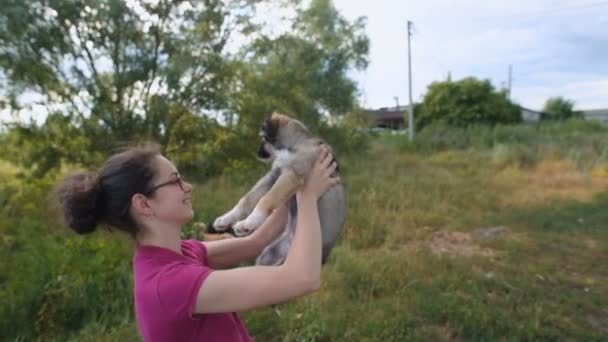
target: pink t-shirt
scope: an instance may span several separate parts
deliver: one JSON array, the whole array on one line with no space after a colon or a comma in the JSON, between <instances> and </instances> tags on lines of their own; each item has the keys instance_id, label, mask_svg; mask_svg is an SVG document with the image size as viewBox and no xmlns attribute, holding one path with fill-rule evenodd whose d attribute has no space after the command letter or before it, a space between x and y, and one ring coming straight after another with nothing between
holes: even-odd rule
<instances>
[{"instance_id":1,"label":"pink t-shirt","mask_svg":"<svg viewBox=\"0 0 608 342\"><path fill-rule=\"evenodd\" d=\"M207 259L207 250L201 242L194 240L184 240L181 245L183 256L169 249L153 246L138 246L133 258L134 272L135 310L140 332L145 342L164 341L252 341L252 340L237 313L193 314L196 300L201 285L213 270L209 266Z\"/></svg>"}]
</instances>

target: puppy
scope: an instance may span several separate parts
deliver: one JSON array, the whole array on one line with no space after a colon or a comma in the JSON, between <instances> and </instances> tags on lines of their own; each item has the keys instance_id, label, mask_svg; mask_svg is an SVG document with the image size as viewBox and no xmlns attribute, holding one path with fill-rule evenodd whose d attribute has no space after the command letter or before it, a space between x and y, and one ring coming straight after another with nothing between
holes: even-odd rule
<instances>
[{"instance_id":1,"label":"puppy","mask_svg":"<svg viewBox=\"0 0 608 342\"><path fill-rule=\"evenodd\" d=\"M214 221L214 229L220 231L232 228L237 236L244 236L249 234L262 224L272 211L287 202L289 210L288 221L285 228L278 238L268 245L257 258L256 265L281 265L285 259L295 232L298 210L295 194L303 184L320 154L322 145L326 144L320 139L316 137L299 121L274 112L270 118L265 120L260 134L262 141L258 151L258 160L272 164L271 170L257 182L253 188L228 212ZM346 211L343 185L339 183L328 190L318 201L319 215L322 233L322 261L325 263L345 223ZM336 169L334 176L339 176L339 168Z\"/></svg>"}]
</instances>

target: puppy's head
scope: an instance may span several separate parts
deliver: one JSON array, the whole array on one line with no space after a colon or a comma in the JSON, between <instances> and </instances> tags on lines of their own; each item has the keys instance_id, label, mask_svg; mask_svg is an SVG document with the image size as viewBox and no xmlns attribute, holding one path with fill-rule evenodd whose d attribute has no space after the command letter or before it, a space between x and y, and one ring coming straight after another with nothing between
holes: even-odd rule
<instances>
[{"instance_id":1,"label":"puppy's head","mask_svg":"<svg viewBox=\"0 0 608 342\"><path fill-rule=\"evenodd\" d=\"M302 140L311 136L309 130L300 122L283 114L277 113L273 113L270 118L265 119L260 132L262 140L258 153L258 159L267 162L272 162L276 151L278 150L294 148Z\"/></svg>"},{"instance_id":2,"label":"puppy's head","mask_svg":"<svg viewBox=\"0 0 608 342\"><path fill-rule=\"evenodd\" d=\"M272 162L276 150L281 148L281 144L279 141L280 133L279 131L288 124L291 119L283 114L273 113L270 118L266 118L263 123L259 134L262 140L257 155L258 159L264 162Z\"/></svg>"}]
</instances>

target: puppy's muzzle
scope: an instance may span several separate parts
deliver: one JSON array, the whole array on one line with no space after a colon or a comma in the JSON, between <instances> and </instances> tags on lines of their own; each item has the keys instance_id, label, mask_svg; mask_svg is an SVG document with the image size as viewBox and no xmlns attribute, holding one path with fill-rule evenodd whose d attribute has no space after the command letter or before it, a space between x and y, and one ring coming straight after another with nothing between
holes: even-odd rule
<instances>
[{"instance_id":1,"label":"puppy's muzzle","mask_svg":"<svg viewBox=\"0 0 608 342\"><path fill-rule=\"evenodd\" d=\"M263 142L260 146L257 154L258 158L262 160L267 160L271 158L271 155L268 151L265 146L265 142Z\"/></svg>"}]
</instances>

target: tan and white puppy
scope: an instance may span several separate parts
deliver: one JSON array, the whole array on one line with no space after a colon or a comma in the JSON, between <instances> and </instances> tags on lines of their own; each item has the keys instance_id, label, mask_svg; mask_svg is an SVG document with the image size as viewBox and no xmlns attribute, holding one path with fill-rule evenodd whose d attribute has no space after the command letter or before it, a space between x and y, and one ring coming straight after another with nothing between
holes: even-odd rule
<instances>
[{"instance_id":1,"label":"tan and white puppy","mask_svg":"<svg viewBox=\"0 0 608 342\"><path fill-rule=\"evenodd\" d=\"M257 182L253 188L228 212L214 221L214 230L220 231L232 228L237 236L244 236L249 234L262 224L272 211L288 202L289 218L283 233L264 250L257 259L257 264L270 265L278 265L284 261L296 228L297 206L295 195L306 179L321 151L321 145L326 145L324 141L316 137L299 121L282 114L274 113L270 118L265 120L261 132L262 143L258 151L258 158L263 161L272 163L271 170ZM319 200L318 204L323 244L323 263L325 263L343 227L346 214L343 184L339 183L328 190ZM339 167L335 172L339 175Z\"/></svg>"}]
</instances>

